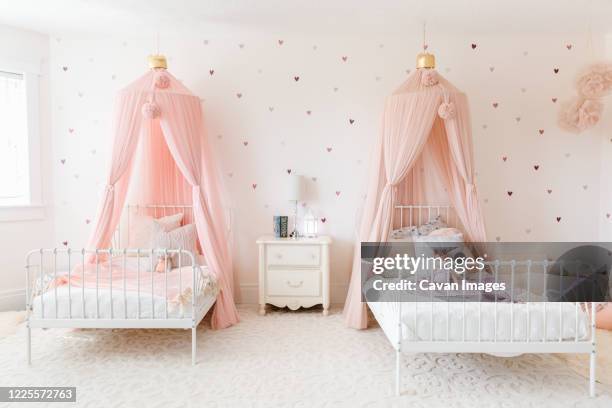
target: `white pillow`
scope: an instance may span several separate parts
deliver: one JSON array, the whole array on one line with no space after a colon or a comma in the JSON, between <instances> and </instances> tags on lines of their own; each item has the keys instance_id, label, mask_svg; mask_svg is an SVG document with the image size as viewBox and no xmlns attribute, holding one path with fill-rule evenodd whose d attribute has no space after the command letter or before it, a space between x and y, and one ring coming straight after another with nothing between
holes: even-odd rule
<instances>
[{"instance_id":1,"label":"white pillow","mask_svg":"<svg viewBox=\"0 0 612 408\"><path fill-rule=\"evenodd\" d=\"M414 237L418 235L418 229L414 226L407 226L409 227L405 227L398 229L392 231L391 236L394 239L398 239L409 238Z\"/></svg>"},{"instance_id":2,"label":"white pillow","mask_svg":"<svg viewBox=\"0 0 612 408\"><path fill-rule=\"evenodd\" d=\"M421 238L429 242L463 242L463 233L459 229L455 228L450 228L446 227L437 229L431 232L426 236Z\"/></svg>"},{"instance_id":3,"label":"white pillow","mask_svg":"<svg viewBox=\"0 0 612 408\"><path fill-rule=\"evenodd\" d=\"M429 235L432 231L443 228L447 227L447 224L443 221L441 215L436 215L438 216L433 217L426 223L422 225L418 228L418 235Z\"/></svg>"},{"instance_id":4,"label":"white pillow","mask_svg":"<svg viewBox=\"0 0 612 408\"><path fill-rule=\"evenodd\" d=\"M154 226L154 234L150 246L156 249L181 249L191 251L196 258L196 263L198 254L197 247L197 232L194 224L188 224L170 231L166 231L159 225ZM175 268L179 266L179 255L175 253L168 257L172 267ZM186 254L181 254L181 266L185 266L192 265L191 258Z\"/></svg>"},{"instance_id":5,"label":"white pillow","mask_svg":"<svg viewBox=\"0 0 612 408\"><path fill-rule=\"evenodd\" d=\"M147 215L138 214L134 215L130 215L128 248L149 248L155 231L156 226L162 227L163 231L170 231L179 227L182 221L184 214L182 213L175 214L157 219ZM129 256L136 256L134 253Z\"/></svg>"}]
</instances>

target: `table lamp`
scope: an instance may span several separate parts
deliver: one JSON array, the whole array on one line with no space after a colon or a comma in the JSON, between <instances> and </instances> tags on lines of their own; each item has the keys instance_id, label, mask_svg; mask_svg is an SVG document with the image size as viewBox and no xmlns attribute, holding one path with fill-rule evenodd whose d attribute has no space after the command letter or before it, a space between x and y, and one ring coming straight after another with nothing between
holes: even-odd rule
<instances>
[{"instance_id":1,"label":"table lamp","mask_svg":"<svg viewBox=\"0 0 612 408\"><path fill-rule=\"evenodd\" d=\"M293 231L290 236L294 239L297 239L299 236L297 225L298 211L298 202L303 200L304 194L304 181L302 175L290 175L290 181L287 200L294 203L294 216Z\"/></svg>"}]
</instances>

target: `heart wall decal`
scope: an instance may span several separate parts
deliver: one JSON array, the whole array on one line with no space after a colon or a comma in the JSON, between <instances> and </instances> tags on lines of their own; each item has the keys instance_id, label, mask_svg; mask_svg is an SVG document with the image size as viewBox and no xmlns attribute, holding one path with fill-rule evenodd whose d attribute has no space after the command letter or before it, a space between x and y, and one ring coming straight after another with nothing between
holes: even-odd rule
<instances>
[{"instance_id":1,"label":"heart wall decal","mask_svg":"<svg viewBox=\"0 0 612 408\"><path fill-rule=\"evenodd\" d=\"M269 215L282 211L286 205L273 195L290 177L303 172L309 186L317 191L316 218L327 233L343 236L352 232L353 216L362 199L362 185L350 178L369 173L369 147L378 134L382 99L411 74L415 74L413 56L400 53L401 45L390 37L368 38L362 47L358 38L345 41L315 36L293 39L280 32L271 36L247 38L238 33L226 38L206 34L190 40L195 49L189 60L171 64L204 103L208 137L218 156L221 179L232 196L241 201L255 224L268 226ZM459 40L458 50L436 37L431 47L440 59L438 72L450 81L470 83L491 82L491 89L469 95L476 155L474 174L490 240L500 237L505 243L528 238L562 239L581 222L567 203L576 198L589 203L600 187L589 169L572 179L571 169L583 167L585 138L573 140L556 128L556 114L564 105L567 94L580 95L573 81L585 54L579 35L527 42L497 39L495 43L475 34ZM98 55L90 62L91 50L84 54L85 45L75 48L69 36L59 44L52 38L53 46L61 55L50 68L61 84L51 109L57 120L53 134L55 149L50 168L65 180L65 194L53 198L59 220L75 233L56 237L58 247L66 239L74 246L84 244L75 240L89 231L95 219L89 210L74 218L69 211L80 189L90 197L105 185L103 175L95 170L104 168L111 152L105 146L107 122L100 114L81 115L85 94L95 108L102 107L105 87L112 93L133 79L124 64L100 73L98 80L86 85L81 81L99 61ZM612 205L589 212L590 221L612 226ZM531 221L507 217L500 221L486 221L498 214L512 214L527 210L534 211ZM612 134L602 133L602 149L612 149ZM135 49L122 49L121 39L108 46L123 54ZM169 37L168 49L180 49L180 43ZM464 64L467 55L476 61L473 71ZM351 264L339 253L338 265ZM195 69L186 71L179 66L192 63ZM525 78L523 67L529 67L529 78ZM422 43L415 33L412 43ZM558 86L572 86L567 93ZM612 100L612 93L600 101ZM250 233L240 227L236 233Z\"/></svg>"}]
</instances>

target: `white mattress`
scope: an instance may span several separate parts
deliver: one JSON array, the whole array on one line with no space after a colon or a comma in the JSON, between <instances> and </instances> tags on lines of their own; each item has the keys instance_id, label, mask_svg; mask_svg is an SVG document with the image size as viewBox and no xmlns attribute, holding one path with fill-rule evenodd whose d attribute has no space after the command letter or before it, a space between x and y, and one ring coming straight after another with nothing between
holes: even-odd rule
<instances>
[{"instance_id":1,"label":"white mattress","mask_svg":"<svg viewBox=\"0 0 612 408\"><path fill-rule=\"evenodd\" d=\"M503 303L491 303L465 302L465 339L464 336L463 302L405 302L401 305L403 326L402 343L432 340L432 328L431 311L433 306L433 341L479 341L509 341L511 337L511 303ZM560 333L563 340L574 340L576 333L576 309L574 303L559 303L531 302L529 303L515 303L512 316L514 323L514 341L527 341L528 336L533 341L540 341L544 338L549 341L558 341ZM368 302L369 306L381 327L392 344L397 344L399 302ZM578 340L584 340L588 334L589 317L578 307ZM546 333L544 333L544 310L546 306ZM479 304L480 308L480 338L479 335ZM447 330L447 314L450 318ZM528 332L528 320L532 328ZM415 326L415 314L418 319ZM497 335L494 331L497 326Z\"/></svg>"},{"instance_id":2,"label":"white mattress","mask_svg":"<svg viewBox=\"0 0 612 408\"><path fill-rule=\"evenodd\" d=\"M72 301L70 311L69 292L68 286L57 287L57 314L54 288L38 296L33 299L32 317L41 319L44 305L44 318L83 318L83 304L82 300L84 297L85 310L84 317L91 319L99 318L100 319L111 319L110 293L109 289L99 289L98 304L96 302L96 290L87 288L83 291L75 286L70 288ZM112 309L113 317L117 319L126 318L138 319L138 312L141 319L150 318L166 318L166 299L162 296L151 296L151 293L140 293L140 307L138 303L138 292L124 291L113 289L112 294L113 305ZM168 318L180 318L191 317L191 301L187 301L184 305L168 302ZM216 297L211 293L199 296L196 303L201 304L207 303Z\"/></svg>"}]
</instances>

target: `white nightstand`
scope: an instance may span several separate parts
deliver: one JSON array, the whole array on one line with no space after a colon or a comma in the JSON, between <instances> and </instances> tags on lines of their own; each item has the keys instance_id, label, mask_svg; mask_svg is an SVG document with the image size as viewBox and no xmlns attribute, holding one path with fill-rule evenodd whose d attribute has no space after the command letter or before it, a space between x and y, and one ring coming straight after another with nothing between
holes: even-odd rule
<instances>
[{"instance_id":1,"label":"white nightstand","mask_svg":"<svg viewBox=\"0 0 612 408\"><path fill-rule=\"evenodd\" d=\"M262 236L256 241L259 248L259 315L265 315L265 307L267 303L280 307L287 307L292 310L296 310L301 307L309 307L319 304L323 304L323 315L328 315L330 302L330 271L329 248L332 241L330 237L324 236L313 238L276 238L272 236Z\"/></svg>"}]
</instances>

